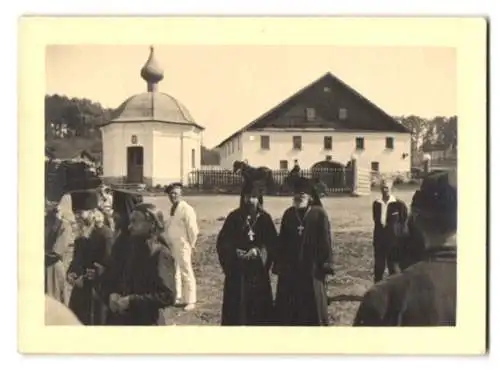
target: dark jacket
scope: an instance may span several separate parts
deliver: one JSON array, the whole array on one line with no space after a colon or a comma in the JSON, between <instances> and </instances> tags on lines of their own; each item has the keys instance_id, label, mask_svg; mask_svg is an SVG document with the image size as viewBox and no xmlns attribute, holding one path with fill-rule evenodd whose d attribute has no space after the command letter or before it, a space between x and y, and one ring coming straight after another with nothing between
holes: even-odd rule
<instances>
[{"instance_id":1,"label":"dark jacket","mask_svg":"<svg viewBox=\"0 0 500 371\"><path fill-rule=\"evenodd\" d=\"M144 241L138 241L125 234L115 242L112 259L111 266L106 277L106 285L104 285L103 295L107 303L109 303L109 296L114 293L130 297L130 305L127 311L122 314L110 313L108 325L158 325L160 310L174 304L176 295L175 282L175 262L170 249L161 238L157 238Z\"/></svg>"},{"instance_id":2,"label":"dark jacket","mask_svg":"<svg viewBox=\"0 0 500 371\"><path fill-rule=\"evenodd\" d=\"M376 284L366 293L359 308L353 326L454 326L456 322L456 247L438 247L427 250L420 261L402 272Z\"/></svg>"},{"instance_id":3,"label":"dark jacket","mask_svg":"<svg viewBox=\"0 0 500 371\"><path fill-rule=\"evenodd\" d=\"M378 246L380 244L387 246L394 246L398 245L405 234L405 228L408 215L408 210L404 202L396 198L389 201L387 208L385 227L381 222L382 203L379 199L373 202L372 211L374 224L373 241L374 246Z\"/></svg>"}]
</instances>

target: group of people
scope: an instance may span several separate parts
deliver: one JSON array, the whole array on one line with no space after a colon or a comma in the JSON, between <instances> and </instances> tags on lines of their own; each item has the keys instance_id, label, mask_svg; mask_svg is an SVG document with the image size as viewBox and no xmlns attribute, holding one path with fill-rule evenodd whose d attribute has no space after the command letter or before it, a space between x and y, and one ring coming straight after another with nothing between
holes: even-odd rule
<instances>
[{"instance_id":1,"label":"group of people","mask_svg":"<svg viewBox=\"0 0 500 371\"><path fill-rule=\"evenodd\" d=\"M71 228L67 219L63 217L59 205L48 205L45 218L45 291L49 308L54 308L54 300L65 305L76 317L79 323L85 325L161 325L162 309L175 305L187 311L195 309L196 297L195 280L191 262L191 254L196 242L198 228L193 208L178 197L182 185L176 183L167 187L172 206L170 218L166 219L163 213L154 204L143 202L142 194L125 191L114 191L112 197L106 188L71 193L71 201L77 228ZM48 313L48 324L56 321L53 317L61 313L59 309L52 316ZM112 221L108 218L110 201L113 206Z\"/></svg>"},{"instance_id":2,"label":"group of people","mask_svg":"<svg viewBox=\"0 0 500 371\"><path fill-rule=\"evenodd\" d=\"M188 311L196 309L196 283L191 258L199 232L194 209L182 197L182 184L176 183L166 187L172 206L168 218L153 204L143 202L140 196L134 198L128 193L115 192L113 203L113 228L99 215L98 198L85 197L92 202L80 208L86 211L79 214L82 231L75 240L72 258L66 270L56 239L63 223L49 212L46 236L46 293L63 302L60 286L68 283L73 287L68 305L83 325L158 325L166 307L179 306ZM299 176L294 183L292 205L283 212L279 232L264 205L265 186L256 180L243 182L239 205L226 217L216 240L216 250L224 277L221 326L326 326L330 324L328 312L327 277L334 274L333 241L329 218L312 181ZM457 190L455 178L448 173L439 171L428 175L414 195L410 207L391 194L391 183L385 180L381 185L381 197L373 203L374 286L363 296L353 324L359 326L455 325L456 312L456 260ZM271 275L277 275L277 285L275 298L271 284ZM387 267L391 277L382 278Z\"/></svg>"}]
</instances>

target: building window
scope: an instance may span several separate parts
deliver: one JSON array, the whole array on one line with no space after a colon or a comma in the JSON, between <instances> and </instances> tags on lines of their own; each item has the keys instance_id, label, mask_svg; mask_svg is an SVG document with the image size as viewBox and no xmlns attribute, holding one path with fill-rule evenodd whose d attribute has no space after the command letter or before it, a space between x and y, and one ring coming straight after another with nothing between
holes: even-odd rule
<instances>
[{"instance_id":1,"label":"building window","mask_svg":"<svg viewBox=\"0 0 500 371\"><path fill-rule=\"evenodd\" d=\"M288 168L288 161L286 160L280 160L280 170L287 170Z\"/></svg>"},{"instance_id":2,"label":"building window","mask_svg":"<svg viewBox=\"0 0 500 371\"><path fill-rule=\"evenodd\" d=\"M326 161L331 161L332 160L332 156L331 155L327 155L326 157Z\"/></svg>"},{"instance_id":3,"label":"building window","mask_svg":"<svg viewBox=\"0 0 500 371\"><path fill-rule=\"evenodd\" d=\"M192 169L196 168L196 153L195 149L192 149L191 152L191 167Z\"/></svg>"},{"instance_id":4,"label":"building window","mask_svg":"<svg viewBox=\"0 0 500 371\"><path fill-rule=\"evenodd\" d=\"M392 149L390 150L394 149L394 138L392 137L386 137L386 149Z\"/></svg>"},{"instance_id":5,"label":"building window","mask_svg":"<svg viewBox=\"0 0 500 371\"><path fill-rule=\"evenodd\" d=\"M270 137L266 135L261 135L260 140L260 145L262 150L269 150L270 148Z\"/></svg>"},{"instance_id":6,"label":"building window","mask_svg":"<svg viewBox=\"0 0 500 371\"><path fill-rule=\"evenodd\" d=\"M324 139L324 149L327 150L332 150L332 137L330 136L325 136Z\"/></svg>"},{"instance_id":7,"label":"building window","mask_svg":"<svg viewBox=\"0 0 500 371\"><path fill-rule=\"evenodd\" d=\"M301 150L302 148L302 137L300 136L293 136L293 149L296 150Z\"/></svg>"},{"instance_id":8,"label":"building window","mask_svg":"<svg viewBox=\"0 0 500 371\"><path fill-rule=\"evenodd\" d=\"M379 162L371 162L371 170L374 172L379 172Z\"/></svg>"},{"instance_id":9,"label":"building window","mask_svg":"<svg viewBox=\"0 0 500 371\"><path fill-rule=\"evenodd\" d=\"M357 137L356 140L356 150L364 150L364 138L362 137Z\"/></svg>"},{"instance_id":10,"label":"building window","mask_svg":"<svg viewBox=\"0 0 500 371\"><path fill-rule=\"evenodd\" d=\"M343 120L347 119L347 113L348 113L346 108L340 108L339 111L339 119L341 120Z\"/></svg>"},{"instance_id":11,"label":"building window","mask_svg":"<svg viewBox=\"0 0 500 371\"><path fill-rule=\"evenodd\" d=\"M316 113L314 108L306 108L306 117L307 121L314 121L316 118Z\"/></svg>"},{"instance_id":12,"label":"building window","mask_svg":"<svg viewBox=\"0 0 500 371\"><path fill-rule=\"evenodd\" d=\"M242 135L238 136L237 141L237 150L240 151L241 149L241 136Z\"/></svg>"}]
</instances>

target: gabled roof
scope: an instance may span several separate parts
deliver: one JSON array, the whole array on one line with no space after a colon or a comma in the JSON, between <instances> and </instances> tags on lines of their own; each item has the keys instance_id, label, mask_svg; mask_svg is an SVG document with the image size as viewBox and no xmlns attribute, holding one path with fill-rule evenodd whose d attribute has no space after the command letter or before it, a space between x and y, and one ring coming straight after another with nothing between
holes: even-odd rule
<instances>
[{"instance_id":1,"label":"gabled roof","mask_svg":"<svg viewBox=\"0 0 500 371\"><path fill-rule=\"evenodd\" d=\"M220 147L241 133L252 130L255 127L263 120L273 114L304 93L318 84L326 80L330 79L331 82L334 82L340 85L351 94L355 96L387 119L395 129L390 131L406 133L410 133L409 129L404 126L383 110L330 72L328 72L312 82L299 90L295 93L274 107L258 117L248 124L218 144L215 148Z\"/></svg>"}]
</instances>

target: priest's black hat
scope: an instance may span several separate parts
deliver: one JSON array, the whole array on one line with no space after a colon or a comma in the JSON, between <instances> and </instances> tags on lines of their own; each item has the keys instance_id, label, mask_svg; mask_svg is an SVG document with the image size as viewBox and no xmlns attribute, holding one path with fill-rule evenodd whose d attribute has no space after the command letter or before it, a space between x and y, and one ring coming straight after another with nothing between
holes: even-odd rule
<instances>
[{"instance_id":1,"label":"priest's black hat","mask_svg":"<svg viewBox=\"0 0 500 371\"><path fill-rule=\"evenodd\" d=\"M73 212L77 212L86 210L90 210L98 208L98 194L96 189L87 189L83 190L75 190L70 193L71 197L72 208Z\"/></svg>"},{"instance_id":2,"label":"priest's black hat","mask_svg":"<svg viewBox=\"0 0 500 371\"><path fill-rule=\"evenodd\" d=\"M246 195L250 195L257 196L259 204L263 207L263 196L265 192L265 184L263 181L255 180L247 181L249 180L244 180L242 185L241 192L240 205L244 205L244 196Z\"/></svg>"},{"instance_id":3,"label":"priest's black hat","mask_svg":"<svg viewBox=\"0 0 500 371\"><path fill-rule=\"evenodd\" d=\"M305 193L311 195L312 199L312 205L322 206L322 204L318 192L312 179L307 178L300 176L294 181L293 186L293 190L295 194L301 193Z\"/></svg>"}]
</instances>

